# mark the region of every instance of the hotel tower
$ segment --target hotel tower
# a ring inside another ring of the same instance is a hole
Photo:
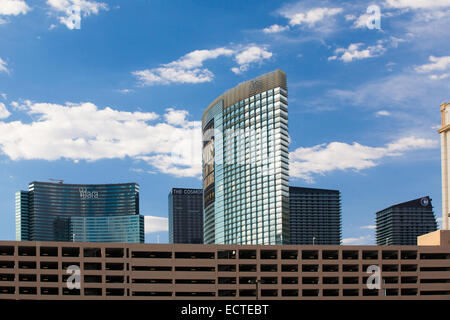
[[[441,127],[438,131],[441,137],[441,150],[442,184],[442,212],[443,216],[442,229],[445,230],[449,230],[449,219],[450,215],[449,200],[449,187],[450,179],[449,175],[450,145],[450,103],[442,103],[440,107],[441,115]]]
[[[289,244],[289,172],[288,135],[288,112],[286,74],[279,69],[252,80],[242,83],[218,97],[207,107],[202,118],[203,142],[203,180],[204,214],[204,243],[209,244]]]

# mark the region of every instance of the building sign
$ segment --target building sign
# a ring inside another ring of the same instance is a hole
[[[198,194],[202,194],[203,190],[201,189],[173,189],[172,193],[174,194],[181,195],[187,195]]]
[[[427,197],[422,197],[424,198],[421,198],[420,202],[423,207],[427,207],[429,203],[429,201]]]
[[[80,187],[79,190],[81,200],[82,199],[98,199],[98,192],[96,191],[88,191],[87,188]]]

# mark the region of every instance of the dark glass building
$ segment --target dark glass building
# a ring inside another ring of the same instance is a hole
[[[203,244],[203,189],[193,189],[173,188],[169,194],[168,199],[169,233],[169,243],[175,243],[198,244]]]
[[[437,230],[437,222],[433,212],[432,199],[427,196],[391,206],[376,213],[376,237],[377,245],[417,245],[417,237]]]
[[[313,244],[320,245],[339,245],[341,241],[341,237],[342,233],[341,228],[342,223],[341,215],[340,192],[336,190],[296,187],[289,187],[290,216],[290,244],[305,245],[309,245]]]
[[[40,182],[31,182],[29,186],[29,191],[16,191],[16,239],[23,241],[72,241],[95,242],[144,242],[144,217],[139,214],[139,186],[135,183],[92,185],[86,185]]]

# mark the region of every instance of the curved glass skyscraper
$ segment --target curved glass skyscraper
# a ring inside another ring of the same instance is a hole
[[[203,185],[204,207],[204,242],[220,244],[289,244],[289,188],[288,113],[286,75],[282,70],[277,70],[243,83],[221,95],[208,106],[202,117],[203,141]]]
[[[144,242],[144,217],[139,214],[139,186],[135,183],[92,185],[86,185],[38,182],[31,182],[28,191],[17,191],[16,196],[16,240],[31,241],[75,241],[98,242]]]

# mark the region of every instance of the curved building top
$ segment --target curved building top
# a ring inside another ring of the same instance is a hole
[[[205,116],[212,107],[216,105],[219,101],[223,100],[223,108],[226,108],[240,101],[249,97],[263,92],[276,87],[280,87],[287,90],[287,86],[286,73],[278,68],[277,70],[270,72],[251,80],[246,81],[227,91],[214,100],[207,108],[204,112],[202,118],[202,122],[203,126],[205,125],[204,120]]]
[[[30,182],[30,185],[35,184],[48,185],[53,186],[57,186],[76,187],[99,187],[118,186],[125,186],[134,185],[139,186],[138,184],[134,182],[125,183],[121,183],[101,184],[69,184],[65,183],[45,182],[37,181],[34,181]]]

